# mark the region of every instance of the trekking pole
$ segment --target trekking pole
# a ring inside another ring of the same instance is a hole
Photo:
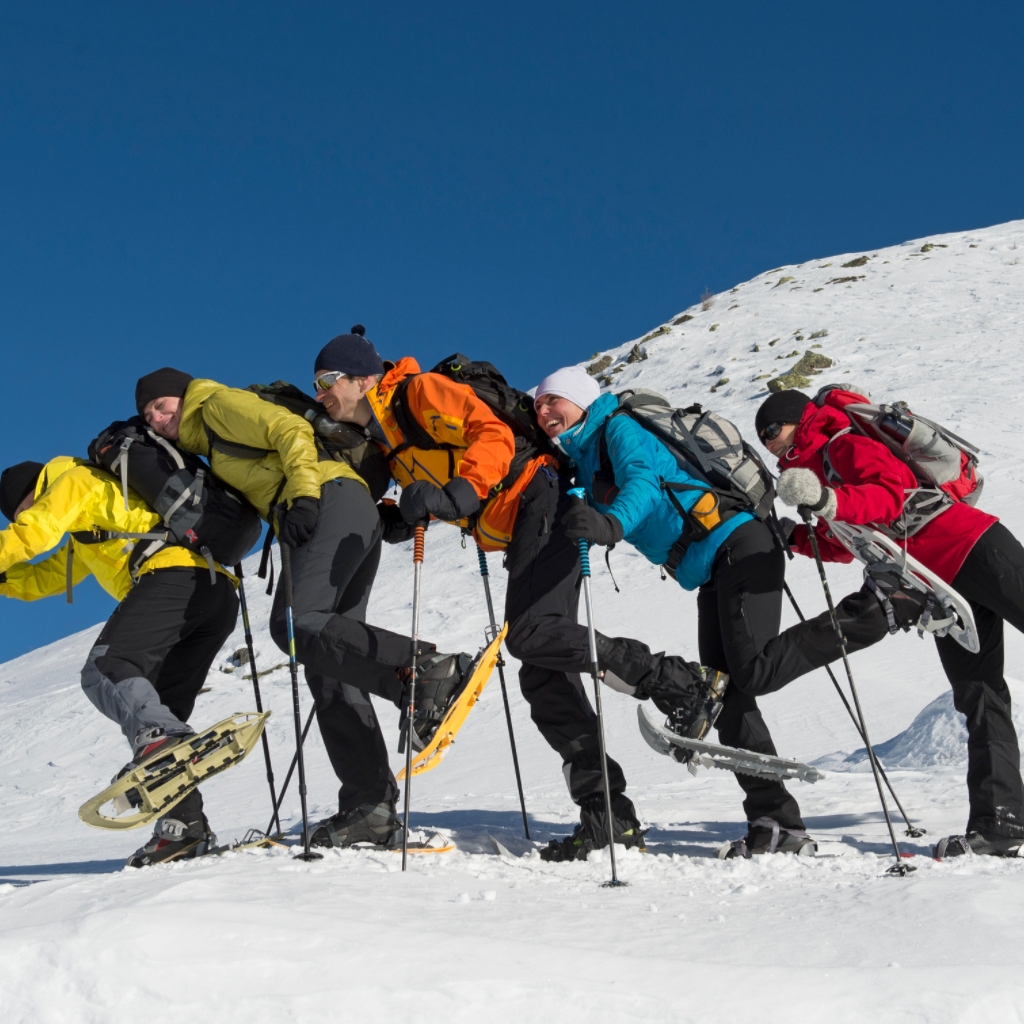
[[[254,650],[253,638],[250,624],[243,580],[243,570],[240,562],[234,569],[239,585],[239,597],[252,681],[257,712],[262,714],[263,710]],[[268,781],[272,802],[272,818],[267,834],[276,821],[278,835],[281,830],[278,808],[278,800],[275,792],[274,777],[268,740],[265,728],[261,735]]]
[[[279,794],[274,809],[274,815],[266,831],[267,836],[270,834],[270,829],[273,825],[274,819],[278,816],[279,810],[283,803],[292,776],[297,764],[298,753],[293,755],[292,761],[283,783],[282,789]],[[303,746],[307,735],[312,723],[316,710],[314,705],[310,712],[302,732],[301,743]]]
[[[499,648],[497,663],[500,684],[510,742],[511,751],[522,814],[525,836],[527,840],[531,839],[530,835],[520,770],[509,702],[504,674],[504,661]],[[488,638],[491,642],[499,634],[493,607],[486,554],[478,544],[477,550],[481,576],[483,580],[490,625],[490,631]]]
[[[886,872],[887,875],[898,875],[903,877],[916,868],[903,862],[882,787],[877,760],[871,743],[848,659],[846,641],[836,612],[822,561],[817,537],[813,527],[811,510],[801,505],[799,511],[807,527],[813,554],[825,595],[829,612],[840,648],[855,707],[860,726],[860,731],[865,743],[878,793],[894,852],[895,862]]]
[[[900,812],[903,817],[907,827],[904,834],[913,838],[918,838],[926,834],[926,830],[911,823],[880,761],[878,765],[880,774]],[[823,666],[830,678],[860,737],[864,741],[864,735],[857,720],[856,716],[840,686],[830,666]],[[806,620],[788,584],[784,581],[783,586],[793,608],[802,623]]]
[[[598,735],[607,822],[612,877],[609,882],[602,883],[602,887],[617,887],[629,884],[618,879],[614,846],[614,826],[605,742],[600,677],[592,603],[589,546],[585,539],[580,538],[578,544],[587,618],[589,647],[598,727]],[[585,503],[585,492],[583,488],[572,488],[568,492],[574,503]]]
[[[279,540],[282,576],[281,584],[284,589],[284,596],[291,682],[296,740],[296,755],[298,770],[298,779],[303,827],[303,852],[294,856],[305,861],[322,859],[322,854],[310,850],[309,837],[306,784],[304,764],[303,745],[304,735],[302,730],[293,611],[293,598],[291,564],[291,551],[289,545]]]
[[[402,857],[402,871],[406,872],[408,845],[411,788],[415,703],[415,694],[417,666],[421,570],[424,554],[426,525],[415,525],[414,538],[414,573],[412,625],[411,670],[409,685],[409,699],[407,709],[406,733],[404,738],[406,758],[405,774]]]

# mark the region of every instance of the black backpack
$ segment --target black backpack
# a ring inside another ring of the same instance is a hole
[[[285,408],[307,420],[311,424],[321,461],[333,460],[348,463],[367,484],[374,503],[379,501],[387,491],[391,477],[390,466],[381,446],[374,441],[367,430],[352,424],[333,421],[318,402],[295,386],[285,381],[277,381],[269,385],[251,384],[247,389],[267,401]],[[267,450],[234,445],[219,438],[211,438],[211,444],[226,454],[244,458],[259,458],[269,454]]]
[[[474,392],[512,431],[515,442],[515,453],[507,476],[491,489],[491,498],[512,484],[530,460],[541,454],[559,455],[537,423],[533,397],[511,386],[491,362],[470,360],[458,352],[440,362],[427,372],[441,375],[457,383],[468,385]],[[404,408],[404,394],[412,377],[408,378],[397,387],[391,409],[406,441],[391,452],[391,459],[408,448],[452,450],[456,447],[436,441]]]
[[[137,540],[129,565],[134,576],[143,561],[168,544],[181,546],[202,555],[210,565],[212,574],[214,561],[230,567],[237,565],[259,539],[262,523],[256,510],[236,491],[220,481],[199,457],[183,451],[151,430],[140,417],[112,424],[90,443],[87,454],[93,464],[120,478],[127,510],[129,487],[162,518],[164,530],[158,528],[149,534],[123,534],[110,531],[97,531],[74,537],[80,542],[95,542],[121,537]]]

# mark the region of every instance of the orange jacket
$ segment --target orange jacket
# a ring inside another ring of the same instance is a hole
[[[385,363],[385,376],[367,395],[374,417],[384,436],[394,479],[403,487],[416,480],[427,480],[441,487],[457,476],[467,479],[484,505],[472,526],[475,539],[484,550],[501,550],[509,543],[519,506],[519,497],[541,465],[558,466],[551,455],[540,455],[530,460],[513,483],[502,487],[516,450],[513,433],[469,387],[434,373],[422,373],[416,360],[407,356],[394,365]],[[451,447],[432,449],[409,447],[392,409],[397,387],[409,377],[402,401],[404,412],[440,444]],[[465,519],[456,525],[470,526]]]

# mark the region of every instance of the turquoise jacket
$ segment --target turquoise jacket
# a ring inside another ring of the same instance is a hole
[[[559,436],[556,441],[574,462],[576,484],[583,487],[591,504],[601,512],[613,514],[622,524],[625,539],[653,563],[660,565],[666,561],[671,548],[682,532],[684,524],[667,493],[660,488],[661,481],[701,485],[701,481],[680,468],[671,452],[653,435],[625,414],[608,419],[618,406],[617,396],[607,392],[593,403],[582,421]],[[754,518],[750,512],[740,512],[715,529],[704,540],[690,545],[676,572],[676,580],[685,590],[693,590],[710,580],[714,560],[721,544],[737,527]],[[612,464],[618,492],[610,506],[594,502],[593,476],[600,468],[599,436],[603,427],[605,433],[608,455]],[[678,491],[675,496],[687,511],[700,499],[700,491]]]

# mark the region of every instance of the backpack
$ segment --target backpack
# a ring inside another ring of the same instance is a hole
[[[755,451],[745,440],[731,421],[696,404],[683,408],[673,408],[666,398],[650,389],[635,389],[618,394],[619,406],[610,416],[627,415],[661,442],[685,472],[703,482],[704,486],[662,481],[661,485],[685,523],[683,534],[673,547],[666,565],[673,572],[690,544],[703,539],[719,524],[741,511],[749,511],[764,521],[772,519],[775,495],[774,478]],[[591,485],[597,503],[609,504],[617,492],[603,428],[598,440],[600,467]],[[706,494],[687,512],[672,492],[698,490]]]
[[[898,401],[891,404],[872,404],[866,393],[847,386],[827,384],[812,399],[817,407],[828,405],[845,413],[851,426],[833,437],[852,431],[884,444],[891,453],[910,468],[920,487],[908,493],[901,515],[883,530],[895,538],[911,536],[959,500],[975,506],[983,487],[983,477],[978,471],[978,448],[941,425],[911,412],[906,402]],[[831,439],[823,450],[823,469],[829,485],[842,485],[842,480],[827,454]]]
[[[533,397],[509,385],[501,373],[490,362],[469,360],[464,355],[457,353],[440,362],[427,372],[441,375],[456,383],[468,385],[473,391],[514,434],[515,451],[509,470],[504,479],[493,486],[489,496],[493,497],[513,483],[532,459],[542,454],[558,455],[537,423]],[[389,454],[392,459],[408,448],[455,451],[457,447],[436,441],[405,409],[404,398],[411,377],[398,384],[391,405],[391,410],[406,440]],[[454,475],[454,456],[449,466]]]
[[[333,460],[347,463],[357,472],[367,485],[375,504],[386,493],[391,477],[390,466],[381,446],[374,441],[367,430],[352,424],[333,421],[318,402],[295,386],[284,381],[277,381],[269,385],[251,384],[247,389],[266,401],[285,408],[310,422],[321,461]],[[268,454],[268,450],[233,444],[218,438],[211,438],[211,443],[224,453],[244,458],[260,458]]]
[[[214,476],[207,465],[196,456],[182,451],[150,429],[140,417],[112,424],[90,443],[87,456],[94,465],[120,478],[126,510],[129,487],[162,518],[165,529],[145,534],[129,534],[110,531],[92,531],[73,538],[86,543],[122,537],[139,541],[148,540],[149,544],[136,543],[128,564],[134,577],[143,561],[168,544],[181,546],[200,554],[206,559],[214,576],[214,561],[229,566],[237,565],[258,540],[263,526],[258,513],[241,495]]]

